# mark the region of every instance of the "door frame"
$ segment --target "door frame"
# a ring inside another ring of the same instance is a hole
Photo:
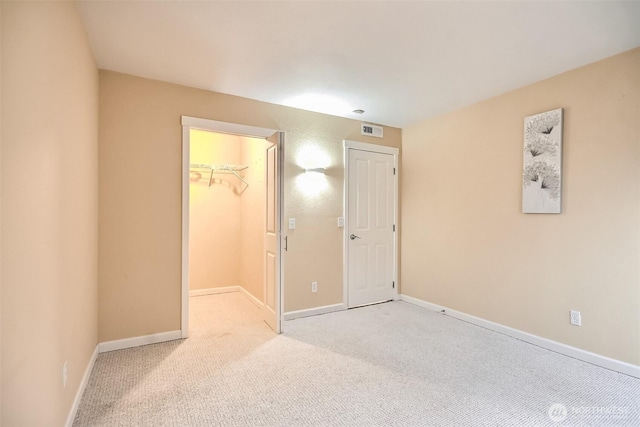
[[[344,166],[345,171],[344,178],[344,210],[345,226],[343,236],[343,303],[346,310],[348,308],[349,274],[349,207],[349,193],[348,189],[349,179],[349,169],[350,149],[393,155],[394,173],[394,202],[393,210],[395,230],[393,237],[393,280],[395,284],[393,291],[393,300],[399,300],[398,262],[399,212],[399,149],[394,147],[379,145],[348,140],[344,140]]]
[[[282,244],[283,180],[284,132],[278,130],[187,116],[181,116],[182,134],[182,222],[181,275],[181,332],[182,338],[187,338],[189,334],[189,224],[190,202],[189,184],[190,158],[190,131],[194,129],[234,135],[265,139],[279,132],[278,145],[278,163],[276,172],[279,185],[277,196],[278,214],[276,218],[277,238],[278,245],[276,253],[277,261],[276,284],[278,297],[276,301],[276,314],[282,326],[283,315],[282,311],[283,303],[283,269]]]

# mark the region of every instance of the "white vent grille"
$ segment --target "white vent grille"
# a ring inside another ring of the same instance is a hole
[[[383,137],[383,127],[365,123],[361,123],[361,134],[364,135],[376,137],[381,138]]]

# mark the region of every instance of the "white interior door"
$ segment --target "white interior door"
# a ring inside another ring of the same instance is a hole
[[[348,281],[347,304],[348,308],[392,300],[394,295],[395,244],[394,246],[395,207],[394,155],[350,148],[348,152],[348,226],[347,230],[348,260]]]
[[[280,233],[279,196],[279,177],[278,172],[279,153],[281,133],[278,132],[266,140],[272,143],[267,147],[265,159],[266,163],[265,168],[266,173],[265,182],[267,187],[266,192],[266,204],[264,247],[265,276],[264,283],[264,302],[263,317],[266,323],[277,333],[281,333],[280,302],[280,285],[279,239]]]

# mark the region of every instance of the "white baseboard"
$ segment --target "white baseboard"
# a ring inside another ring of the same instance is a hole
[[[254,296],[241,286],[230,286],[226,287],[210,288],[203,289],[189,290],[189,297],[201,296],[208,295],[225,293],[238,292],[242,294],[254,304],[258,307],[262,309],[264,305],[263,302]]]
[[[104,342],[98,344],[98,352],[101,353],[129,348],[175,340],[183,338],[181,330],[176,330],[142,336]],[[224,293],[239,292],[249,299],[253,303],[262,308],[264,304],[243,288],[239,286],[230,286],[228,287],[212,288],[192,290],[189,291],[189,297]]]
[[[235,292],[238,292],[240,287],[238,286],[229,286],[227,287],[223,287],[211,288],[201,289],[189,290],[189,297],[215,294]]]
[[[180,339],[182,338],[182,333],[179,329],[175,331],[173,331],[151,334],[142,336],[116,340],[100,343],[98,345],[99,349],[99,353],[101,353],[135,347]]]
[[[247,291],[247,290],[240,286],[238,286],[238,291],[242,294],[251,302],[261,309],[264,307],[264,303]]]
[[[330,305],[307,309],[288,312],[284,313],[284,321],[305,317],[323,314],[339,311],[346,310],[346,305],[342,303]]]
[[[640,366],[617,360],[558,342],[500,324],[435,304],[402,294],[400,300],[441,313],[444,309],[444,314],[509,336],[538,346],[579,360],[622,373],[633,377],[640,378]]]
[[[84,392],[86,388],[95,363],[99,350],[99,346],[97,344],[86,368],[80,384],[77,391],[70,411],[65,424],[66,427],[72,427],[78,409]]]

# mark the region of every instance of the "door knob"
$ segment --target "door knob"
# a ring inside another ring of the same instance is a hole
[[[360,239],[360,237],[354,234],[351,234],[350,237],[351,240]]]

